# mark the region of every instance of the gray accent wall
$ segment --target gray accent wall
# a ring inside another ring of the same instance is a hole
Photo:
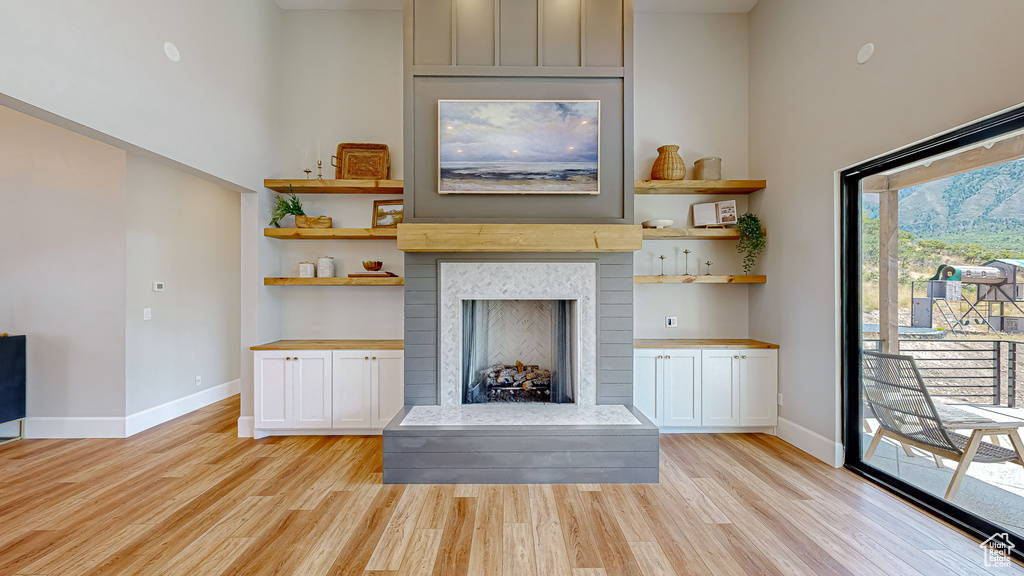
[[[585,254],[503,254],[469,255],[427,253],[405,253],[405,401],[407,405],[438,405],[438,263],[443,262],[463,261],[486,262],[500,261],[529,262],[585,261],[597,263],[598,285],[597,312],[598,345],[597,404],[632,404],[633,376],[633,253]]]
[[[495,0],[488,2],[461,0],[404,0],[404,38],[405,218],[407,222],[550,222],[633,223],[633,81],[632,50],[633,8],[631,0]],[[579,195],[439,195],[437,188],[437,101],[441,99],[596,99],[601,101],[600,195]]]

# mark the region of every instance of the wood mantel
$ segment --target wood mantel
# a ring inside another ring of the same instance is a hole
[[[398,249],[407,252],[584,252],[592,253],[613,252],[633,252],[642,249],[642,227],[637,225],[551,224],[505,224],[403,223],[398,226]]]

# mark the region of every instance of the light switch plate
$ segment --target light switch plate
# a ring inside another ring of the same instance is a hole
[[[153,282],[152,287],[153,291],[156,292],[160,292],[164,291],[165,286],[163,282]]]
[[[667,318],[666,316],[666,327],[672,328],[677,327],[678,327],[678,322],[677,317],[672,316],[668,316]]]
[[[152,313],[151,308],[144,308],[143,311],[143,321],[147,321],[151,320],[152,317]]]

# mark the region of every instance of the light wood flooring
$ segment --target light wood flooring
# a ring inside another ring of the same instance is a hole
[[[1024,574],[1020,567],[985,570],[978,543],[845,471],[831,468],[766,435],[663,435],[660,485],[382,485],[380,437],[276,437],[258,441],[236,438],[237,396],[126,440],[30,440],[0,446],[0,575],[325,575],[547,575],[592,576],[686,574],[744,575],[797,574],[865,575]]]

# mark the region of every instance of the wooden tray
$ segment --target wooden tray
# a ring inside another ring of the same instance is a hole
[[[336,179],[388,180],[390,175],[390,158],[388,146],[384,144],[360,143],[340,143],[337,149],[337,155],[332,157],[332,165],[336,167]]]

